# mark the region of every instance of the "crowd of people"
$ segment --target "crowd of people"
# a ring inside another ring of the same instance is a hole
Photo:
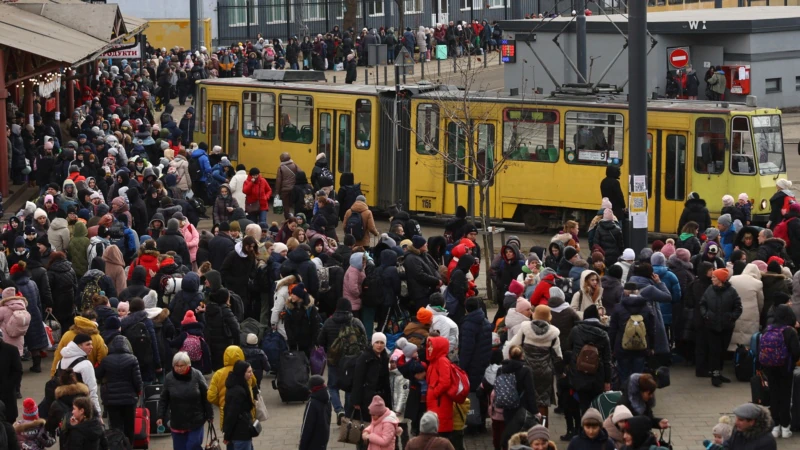
[[[33,125],[25,125],[25,115],[13,114],[7,132],[16,165],[20,147],[28,183],[40,191],[2,229],[0,260],[0,380],[8,387],[0,395],[7,448],[45,448],[59,441],[63,449],[105,448],[120,439],[137,442],[137,406],[151,400],[150,387],[161,386],[151,413],[158,428],[172,435],[174,449],[198,449],[215,422],[213,404],[220,408],[219,431],[229,449],[251,449],[263,415],[262,380],[271,369],[278,374],[278,386],[295,376],[307,390],[300,449],[326,448],[330,424],[364,423],[358,446],[390,450],[403,434],[401,417],[410,424],[408,448],[464,448],[464,436],[485,431],[489,419],[494,448],[556,448],[548,430],[556,412],[564,416],[568,448],[647,448],[658,441],[650,429],[668,429],[669,421],[654,414],[655,391],[669,384],[667,366],[680,359],[695,365],[697,377],[706,377],[718,388],[731,381],[723,373],[724,356],[760,336],[754,362],[769,383],[769,409],[751,404],[737,408],[735,427],[723,421],[716,445],[731,449],[774,448],[776,437],[790,438],[792,370],[800,355],[796,316],[800,301],[800,279],[793,261],[800,261],[800,209],[788,180],[778,179],[766,229],[753,226],[748,195],[722,197],[723,211],[714,228],[703,199],[691,192],[682,216],[680,235],[637,252],[624,246],[624,207],[617,172],[609,171],[600,208],[583,236],[578,222],[569,220],[547,245],[523,249],[519,238],[510,236],[492,261],[482,254],[476,227],[461,206],[440,235],[423,236],[419,224],[404,211],[393,211],[388,228],[381,231],[352,172],[335,179],[322,153],[308,173],[285,152],[279,158],[275,183],[268,182],[257,167],[234,166],[220,147],[191,141],[195,124],[192,108],[176,123],[168,94],[175,71],[192,78],[204,55],[177,51],[168,56],[155,51],[153,67],[138,68],[126,61],[101,69],[80,91],[86,100],[60,127],[35,115]],[[24,398],[22,419],[17,409],[25,361],[31,361],[30,372],[42,372],[42,359],[54,352],[43,401]],[[324,352],[322,371],[281,374],[285,352],[315,363]],[[488,276],[499,304],[491,322],[477,280]],[[158,96],[164,113],[156,115],[151,95]],[[211,226],[199,228],[201,218],[210,218]],[[604,397],[616,408],[602,407]]]

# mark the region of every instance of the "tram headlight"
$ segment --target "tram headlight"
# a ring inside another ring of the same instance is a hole
[[[761,210],[763,210],[767,209],[767,201],[766,199],[762,199],[760,204]]]

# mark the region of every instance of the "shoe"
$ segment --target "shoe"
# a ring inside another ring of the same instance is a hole
[[[719,376],[718,376],[723,383],[731,383],[731,379],[728,378],[720,374]]]
[[[777,439],[780,435],[781,431],[781,427],[780,426],[776,426],[772,429],[772,433],[773,437]]]
[[[29,370],[34,373],[41,373],[42,371],[41,367],[39,366],[31,366]]]
[[[713,376],[712,377],[712,385],[715,387],[721,387],[723,383],[719,375],[715,375]]]
[[[572,439],[575,435],[572,430],[568,430],[565,435],[560,436],[560,440],[564,442],[568,442],[572,440]]]
[[[793,434],[790,428],[788,427],[781,427],[781,438],[786,439],[790,438],[792,435]]]
[[[337,415],[337,426],[341,425],[342,419],[343,419],[345,415],[344,412],[338,412]]]

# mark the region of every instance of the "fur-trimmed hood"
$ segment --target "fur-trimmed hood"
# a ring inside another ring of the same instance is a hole
[[[87,385],[79,382],[75,384],[61,385],[55,388],[55,394],[56,400],[63,397],[74,396],[89,396],[89,389]]]
[[[45,425],[46,421],[45,419],[39,418],[39,419],[28,421],[25,420],[14,423],[13,426],[16,433],[20,434],[32,430],[39,428]]]
[[[276,285],[276,291],[285,286],[288,286],[297,282],[297,278],[293,275],[289,275],[289,276],[283,278],[279,280],[278,281]]]

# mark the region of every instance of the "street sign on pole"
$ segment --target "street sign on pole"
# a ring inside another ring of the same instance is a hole
[[[683,47],[674,48],[668,49],[668,58],[670,65],[676,69],[681,69],[686,67],[689,63],[689,53],[687,49]]]
[[[397,56],[394,63],[396,67],[400,68],[400,75],[414,75],[414,64],[413,55],[408,51],[406,47],[402,47],[400,52]]]

